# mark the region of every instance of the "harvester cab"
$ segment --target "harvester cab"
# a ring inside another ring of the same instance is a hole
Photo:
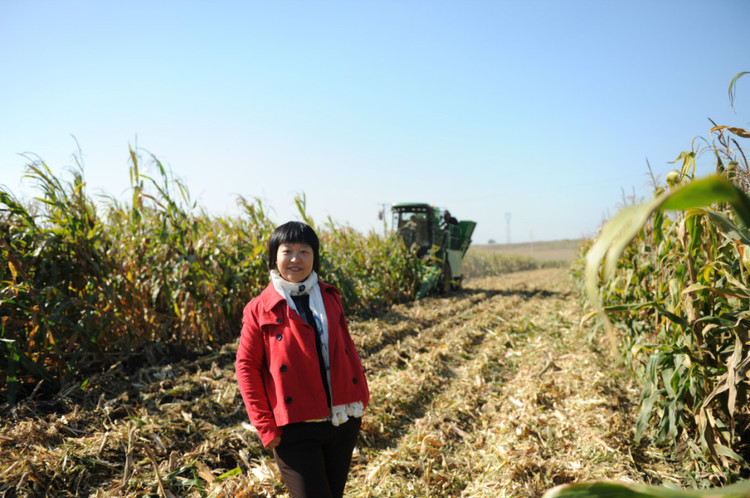
[[[463,259],[471,242],[471,236],[476,225],[475,221],[459,221],[451,215],[448,210],[424,203],[397,203],[392,206],[394,228],[407,246],[416,246],[417,256],[430,260],[429,269],[424,278],[417,297],[422,297],[434,290],[441,292],[446,290],[459,288],[463,275]]]

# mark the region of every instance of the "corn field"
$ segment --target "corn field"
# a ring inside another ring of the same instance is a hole
[[[636,394],[624,380],[625,371],[613,365],[610,357],[586,346],[585,330],[578,330],[580,314],[572,283],[563,267],[518,272],[469,280],[461,291],[395,305],[377,312],[351,316],[349,325],[367,373],[372,395],[352,464],[346,497],[432,496],[439,497],[540,496],[555,485],[592,479],[619,478],[660,485],[680,478],[667,456],[632,446],[630,429]],[[53,397],[19,401],[15,410],[0,418],[0,492],[8,496],[287,497],[270,452],[265,451],[247,419],[234,375],[236,340],[206,354],[137,368],[123,363],[91,377],[87,385]]]
[[[642,386],[635,436],[636,442],[649,438],[656,444],[665,444],[693,458],[706,458],[717,472],[746,476],[750,459],[750,414],[748,398],[750,363],[750,204],[750,168],[739,141],[750,138],[748,131],[738,127],[713,126],[710,140],[694,140],[692,149],[679,155],[677,162],[682,164],[667,177],[667,185],[656,185],[653,200],[625,208],[607,224],[588,251],[585,272],[588,301],[598,313],[601,327]],[[703,155],[713,158],[716,174],[710,178],[695,179],[696,160]]]
[[[55,177],[45,163],[36,160],[27,166],[27,175],[39,192],[38,202],[23,206],[9,191],[0,190],[1,259],[0,272],[0,380],[4,401],[11,404],[37,390],[51,394],[85,381],[86,375],[123,362],[136,362],[219,346],[235,338],[244,305],[268,283],[265,243],[274,226],[261,202],[238,199],[243,215],[233,218],[212,217],[197,208],[184,184],[173,177],[153,155],[149,165],[154,174],[146,174],[137,151],[130,150],[132,201],[127,205],[111,197],[97,204],[87,193],[82,168],[73,169],[69,182]],[[394,238],[361,234],[330,222],[318,228],[305,213],[305,198],[296,198],[301,217],[320,232],[322,274],[342,290],[344,304],[351,312],[363,312],[412,298],[421,273],[421,264]]]
[[[372,393],[347,489],[350,496],[550,496],[700,496],[663,488],[720,486],[750,476],[750,307],[750,167],[740,144],[750,133],[739,127],[713,126],[708,140],[695,140],[664,185],[654,184],[654,199],[621,210],[582,251],[569,273],[563,262],[469,250],[465,262],[465,289],[415,302],[427,266],[396,237],[359,233],[330,219],[321,224],[308,217],[304,195],[295,199],[300,218],[315,228],[321,240],[321,277],[340,288]],[[39,194],[37,202],[26,204],[0,188],[0,491],[3,496],[285,496],[275,465],[248,423],[232,371],[242,307],[268,284],[265,242],[275,225],[261,201],[238,198],[241,215],[223,218],[209,215],[191,200],[189,190],[152,155],[147,160],[130,150],[131,199],[126,203],[109,196],[96,201],[88,195],[81,166],[62,181],[39,159],[26,168]],[[696,179],[695,162],[703,156],[714,160],[716,175]],[[747,496],[749,484],[742,481],[720,496]]]

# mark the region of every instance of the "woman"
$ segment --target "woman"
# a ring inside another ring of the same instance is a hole
[[[271,449],[292,498],[307,497],[342,497],[352,455],[364,411],[369,399],[369,391],[359,357],[349,333],[338,289],[318,280],[319,260],[319,240],[312,228],[302,222],[288,222],[273,230],[268,242],[270,282],[265,290],[246,305],[236,362],[236,375],[249,418],[267,449]]]

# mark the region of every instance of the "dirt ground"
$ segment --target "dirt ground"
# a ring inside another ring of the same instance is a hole
[[[634,482],[681,484],[682,463],[659,449],[633,444],[633,421],[638,392],[602,347],[579,325],[581,314],[566,269],[545,269],[468,281],[461,291],[391,308],[375,318],[349,320],[365,366],[372,395],[353,462],[346,497],[472,497],[539,496],[557,484],[595,479],[619,479]],[[121,367],[91,379],[84,389],[72,388],[52,401],[36,399],[0,413],[0,496],[286,496],[274,464],[246,420],[233,372],[235,344],[205,356],[159,366]]]

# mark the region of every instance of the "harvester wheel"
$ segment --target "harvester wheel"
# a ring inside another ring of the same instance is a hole
[[[462,277],[456,277],[451,283],[451,290],[457,290],[461,289],[462,285]]]

